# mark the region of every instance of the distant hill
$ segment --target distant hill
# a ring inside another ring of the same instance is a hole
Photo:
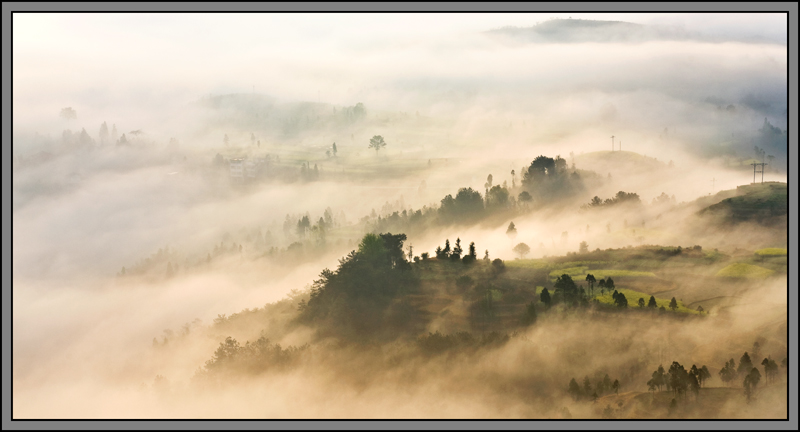
[[[599,173],[624,171],[629,172],[643,172],[663,169],[668,167],[667,163],[660,161],[655,158],[645,156],[636,152],[624,151],[598,151],[575,156],[575,163],[577,168],[595,171]]]
[[[509,26],[485,32],[488,36],[498,38],[528,43],[563,43],[596,42],[636,43],[657,40],[695,40],[709,42],[716,42],[733,41],[759,43],[779,43],[783,42],[764,37],[749,35],[736,36],[730,35],[725,36],[700,33],[695,31],[689,31],[681,27],[660,26],[644,25],[621,21],[586,20],[580,19],[552,19],[530,27],[517,27]]]
[[[765,224],[770,224],[780,220],[787,215],[788,205],[788,189],[786,183],[774,182],[768,182],[740,186],[734,191],[723,191],[715,196],[726,197],[720,201],[707,206],[697,213],[702,216],[720,217],[730,222],[753,221]]]

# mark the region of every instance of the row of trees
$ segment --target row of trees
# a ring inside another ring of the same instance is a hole
[[[586,375],[583,381],[583,386],[579,385],[575,378],[571,379],[568,385],[568,393],[577,401],[582,399],[595,401],[606,393],[610,393],[612,391],[617,395],[621,387],[619,380],[617,379],[611,382],[609,375],[605,374],[604,378],[600,381],[597,381],[593,389],[590,378]]]
[[[738,380],[742,380],[742,385],[745,390],[745,394],[749,400],[760,380],[762,375],[758,369],[754,364],[748,352],[745,352],[740,358],[738,367],[732,357],[719,372],[720,379],[727,385]],[[763,359],[760,363],[764,369],[764,375],[766,383],[773,382],[779,371],[779,365],[769,356]],[[784,358],[780,365],[785,368],[788,361]],[[754,348],[758,349],[758,344],[754,344]]]
[[[660,364],[658,369],[652,373],[651,378],[647,383],[649,391],[655,392],[656,390],[660,391],[665,387],[667,391],[672,391],[678,399],[683,398],[689,390],[697,397],[703,384],[711,375],[708,369],[705,365],[698,369],[694,364],[688,372],[680,363],[674,361],[667,372]]]
[[[463,250],[461,246],[460,238],[457,238],[454,246],[451,251],[449,239],[446,239],[444,248],[438,245],[435,251],[436,258],[440,260],[448,260],[457,261],[461,260],[465,264],[473,264],[477,259],[474,241],[470,243],[468,253],[462,257]],[[488,249],[486,252],[486,259],[488,259]],[[427,253],[425,253],[423,258],[427,258]]]
[[[634,204],[636,205],[641,204],[641,200],[637,193],[627,193],[623,191],[619,191],[614,197],[603,200],[596,196],[586,205],[582,206],[586,208],[610,207],[622,204]]]

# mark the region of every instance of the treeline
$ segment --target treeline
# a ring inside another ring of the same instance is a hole
[[[617,395],[621,387],[619,379],[616,379],[612,382],[607,372],[601,380],[597,378],[594,387],[588,375],[584,377],[582,386],[573,378],[569,381],[567,392],[575,401],[586,400],[596,401],[601,396],[613,392]]]
[[[210,386],[219,385],[220,381],[235,375],[254,375],[269,371],[283,371],[294,365],[309,346],[293,347],[283,348],[278,344],[272,344],[268,339],[261,337],[253,343],[248,341],[242,346],[235,338],[227,337],[217,349],[210,360],[206,361],[204,368],[199,369],[192,378],[194,382],[203,386]]]
[[[652,373],[651,378],[647,382],[648,390],[655,395],[656,391],[668,391],[673,393],[674,397],[670,403],[670,410],[674,410],[678,402],[686,398],[687,394],[693,394],[695,401],[699,400],[700,390],[708,379],[712,378],[712,374],[706,365],[699,367],[693,365],[688,370],[677,361],[673,361],[668,371],[661,365]],[[779,365],[769,356],[765,357],[760,363],[764,370],[764,374],[762,375],[757,366],[751,359],[750,354],[746,352],[741,356],[738,367],[733,357],[719,370],[718,375],[724,384],[729,385],[734,382],[740,382],[747,401],[752,400],[763,375],[767,383],[774,382],[779,372]],[[786,368],[787,361],[785,358],[781,363],[781,367]],[[758,342],[754,346],[758,348]]]
[[[588,171],[571,170],[567,168],[566,160],[557,155],[555,159],[541,155],[533,160],[529,166],[521,168],[522,178],[518,186],[516,170],[511,170],[512,182],[510,188],[505,181],[502,185],[494,185],[491,173],[487,178],[484,194],[469,187],[460,188],[455,195],[449,194],[442,198],[437,209],[424,207],[415,211],[396,211],[390,214],[379,216],[372,222],[370,227],[372,232],[398,231],[403,232],[419,232],[428,226],[462,224],[474,223],[487,218],[500,215],[522,214],[538,208],[549,206],[574,197],[585,189],[584,178],[595,179],[596,173]]]

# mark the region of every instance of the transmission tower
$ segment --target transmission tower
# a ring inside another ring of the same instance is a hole
[[[762,175],[761,183],[763,183],[764,167],[769,164],[765,163],[761,162],[762,163],[751,163],[752,166],[754,166],[754,178],[753,183],[755,183],[756,175],[756,173],[761,173]],[[759,167],[762,169],[758,170],[758,168]]]

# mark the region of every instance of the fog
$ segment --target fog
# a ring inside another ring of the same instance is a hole
[[[15,418],[622,418],[785,418],[788,400],[781,388],[786,369],[745,399],[740,380],[723,384],[717,371],[760,341],[761,356],[779,361],[786,357],[786,256],[759,256],[758,249],[787,247],[785,194],[787,178],[787,32],[785,14],[686,14],[335,14],[14,14],[13,67],[13,393]],[[420,301],[413,330],[405,328],[388,339],[327,334],[301,314],[323,269],[336,270],[368,233],[406,234],[404,248],[421,288],[396,304]],[[539,304],[537,286],[552,288],[560,258],[595,271],[610,262],[600,254],[615,253],[613,271],[645,270],[656,273],[655,282],[615,275],[619,287],[705,308],[705,315],[609,310],[596,301],[582,310]],[[462,266],[438,280],[441,260],[418,260],[458,237],[464,250],[474,241],[478,262],[469,273],[508,295],[528,292],[508,285],[525,284],[539,311],[535,325],[480,327],[472,315],[481,293],[451,292]],[[647,395],[650,373],[673,362],[710,368],[707,405],[670,407],[666,392]],[[235,368],[214,374],[207,362],[229,335],[243,346],[264,337],[288,350],[280,365],[255,374]],[[623,389],[592,402],[569,395],[568,381],[597,374],[619,379]],[[698,245],[706,255],[693,261],[665,258],[656,265],[629,251]],[[431,355],[423,338],[435,333],[471,332],[478,342]],[[751,264],[770,274],[754,280],[723,276],[728,265]],[[258,164],[258,174],[237,182],[232,170],[238,157]],[[481,194],[480,212],[472,214],[460,201],[462,187]],[[753,179],[752,163],[763,162],[768,191]],[[634,204],[610,202],[621,191],[638,195]],[[556,163],[540,173],[531,164],[541,155]],[[622,21],[632,26],[592,28],[599,21]],[[375,135],[385,138],[386,148],[368,148]],[[506,274],[482,259],[506,261]],[[495,331],[509,340],[484,343]],[[456,197],[454,210],[446,210],[446,196]],[[531,247],[523,255],[514,251],[519,242]]]

